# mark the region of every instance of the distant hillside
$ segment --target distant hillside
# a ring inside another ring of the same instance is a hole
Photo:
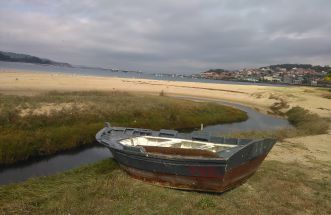
[[[43,64],[61,66],[66,66],[70,67],[72,66],[68,63],[58,62],[47,59],[45,59],[29,55],[25,54],[21,54],[9,52],[6,52],[0,51],[0,61],[15,62],[33,63],[38,64]]]
[[[276,70],[276,68],[283,68],[287,70],[290,70],[294,68],[311,69],[312,69],[319,73],[323,71],[328,72],[326,73],[331,72],[331,67],[329,66],[325,66],[306,64],[279,64],[275,65],[271,65],[258,68],[255,69],[267,69]],[[202,72],[202,74],[207,73],[211,73],[220,74],[230,72],[232,71],[224,69],[218,68],[220,69],[210,69],[206,71]],[[234,70],[237,71],[239,70]]]
[[[221,73],[228,72],[228,70],[222,69],[210,69],[204,72],[202,73]]]

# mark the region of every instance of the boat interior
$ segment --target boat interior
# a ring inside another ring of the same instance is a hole
[[[236,144],[228,144],[214,143],[201,141],[191,140],[172,138],[163,137],[145,136],[139,136],[121,140],[120,143],[127,146],[131,146],[154,147],[161,147],[170,148],[185,149],[202,150],[211,151],[209,152],[217,153],[224,150],[239,146]]]

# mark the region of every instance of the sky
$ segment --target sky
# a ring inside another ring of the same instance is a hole
[[[234,69],[257,67],[273,64],[286,63],[304,63],[324,65],[331,65],[331,0],[325,0],[181,0],[81,0],[77,1],[69,0],[0,0],[0,50],[28,54],[77,65],[97,66],[109,68],[128,70],[138,70],[149,73],[171,73],[192,74],[215,68]]]

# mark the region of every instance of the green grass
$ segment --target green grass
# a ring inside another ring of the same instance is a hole
[[[296,163],[286,164],[275,161],[265,161],[254,176],[249,179],[246,183],[235,189],[220,195],[183,191],[159,187],[133,179],[120,169],[116,162],[109,159],[98,163],[73,170],[53,176],[32,179],[20,184],[0,186],[0,214],[330,214],[331,210],[331,187],[329,178],[331,169],[329,164],[315,164],[320,166],[307,167]]]
[[[12,163],[32,157],[52,154],[64,150],[92,143],[96,132],[103,127],[104,122],[108,121],[113,125],[119,126],[149,128],[157,130],[161,128],[170,129],[190,129],[199,127],[201,123],[206,125],[210,124],[227,123],[242,121],[247,119],[246,113],[235,108],[209,103],[201,103],[171,98],[164,96],[152,96],[132,94],[121,92],[49,92],[45,94],[34,96],[18,96],[0,95],[0,165]]]

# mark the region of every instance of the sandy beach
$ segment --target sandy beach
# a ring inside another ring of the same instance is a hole
[[[304,108],[323,117],[331,118],[331,99],[323,98],[324,91],[317,88],[305,87],[285,87],[223,84],[167,81],[125,78],[70,75],[66,74],[13,70],[2,70],[0,73],[0,93],[9,94],[31,95],[45,91],[53,90],[68,91],[94,90],[109,91],[123,91],[154,94],[158,94],[162,91],[168,96],[178,96],[195,97],[230,101],[246,105],[254,108],[259,111],[266,113],[271,113],[271,108],[275,103],[285,102],[287,106],[280,111],[285,111],[291,107],[295,106],[299,106]],[[331,162],[331,134],[330,130],[328,134],[304,137],[286,139],[276,145],[268,159],[273,160],[278,160],[284,162],[291,162],[295,161],[308,163],[311,158],[326,162]],[[300,147],[290,147],[294,145],[300,145]]]
[[[113,91],[111,90],[158,94],[162,91],[169,96],[183,96],[205,98],[231,101],[253,107],[264,113],[271,112],[270,107],[275,104],[284,101],[288,106],[281,111],[284,111],[294,106],[300,106],[323,117],[331,118],[331,100],[322,97],[324,92],[316,88],[304,87],[287,87],[224,84],[189,82],[183,82],[155,80],[109,77],[86,76],[55,73],[37,72],[30,71],[10,70],[0,70],[0,92],[4,94],[31,94],[50,90],[71,91],[90,90]]]

